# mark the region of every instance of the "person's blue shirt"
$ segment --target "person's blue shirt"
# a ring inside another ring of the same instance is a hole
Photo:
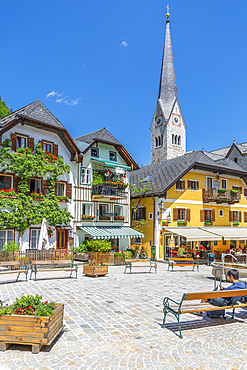
[[[230,286],[224,289],[225,290],[231,290],[246,289],[246,287],[245,282],[243,282],[237,281],[239,282],[235,282]],[[241,299],[241,296],[238,296],[236,297],[227,298],[230,300],[230,304],[232,305],[237,304],[235,303]]]

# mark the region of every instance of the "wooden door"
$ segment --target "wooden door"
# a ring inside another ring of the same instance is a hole
[[[68,230],[62,229],[57,229],[57,245],[57,249],[68,249]]]

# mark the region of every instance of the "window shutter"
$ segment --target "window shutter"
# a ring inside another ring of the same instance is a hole
[[[247,212],[244,212],[244,222],[247,223]]]
[[[185,181],[182,180],[181,182],[182,186],[182,189],[185,190]]]
[[[178,208],[174,208],[173,211],[173,221],[178,221]]]
[[[16,176],[14,178],[14,186],[13,187],[15,192],[18,192],[19,190],[18,186],[20,179],[20,177]]]
[[[233,211],[229,211],[229,221],[232,222],[232,217],[233,219],[232,215],[233,217],[232,212]]]
[[[48,185],[48,180],[41,180],[41,191],[43,195],[48,195],[49,190]]]
[[[242,212],[240,210],[238,214],[239,218],[239,221],[241,224],[242,220]]]
[[[199,190],[199,181],[197,181],[196,184],[196,189]]]
[[[16,134],[12,133],[11,132],[11,136],[12,150],[15,151],[16,151]]]
[[[240,187],[239,190],[240,194],[242,194],[242,187]]]
[[[137,212],[134,212],[134,209],[132,209],[132,220],[135,221],[136,220],[136,216]]]
[[[212,222],[215,222],[215,210],[212,210]]]
[[[58,145],[57,144],[53,144],[53,155],[57,157],[58,155]]]
[[[204,210],[200,210],[200,221],[203,222],[204,222],[205,218],[204,216],[205,216]]]
[[[247,189],[244,189],[244,196],[247,197]]]
[[[186,214],[187,212],[186,217],[186,219],[189,223],[190,221],[190,212],[191,214],[190,209],[187,209],[187,210]]]
[[[191,187],[191,181],[188,181],[188,189],[192,188]]]
[[[66,196],[70,199],[72,199],[72,184],[68,184],[67,182],[66,191]]]
[[[28,141],[28,146],[33,152],[34,150],[34,138],[30,138],[29,136]]]

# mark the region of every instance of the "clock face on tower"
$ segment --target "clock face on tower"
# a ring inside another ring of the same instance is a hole
[[[180,126],[181,124],[181,119],[180,115],[176,114],[173,114],[172,121],[173,124],[177,126]]]
[[[161,126],[163,122],[163,119],[162,115],[160,115],[156,117],[155,120],[155,127],[160,127]]]

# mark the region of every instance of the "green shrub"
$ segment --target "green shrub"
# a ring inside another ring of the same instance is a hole
[[[7,252],[14,251],[18,251],[20,247],[19,245],[16,245],[14,241],[10,241],[5,245],[3,247],[3,251]]]

